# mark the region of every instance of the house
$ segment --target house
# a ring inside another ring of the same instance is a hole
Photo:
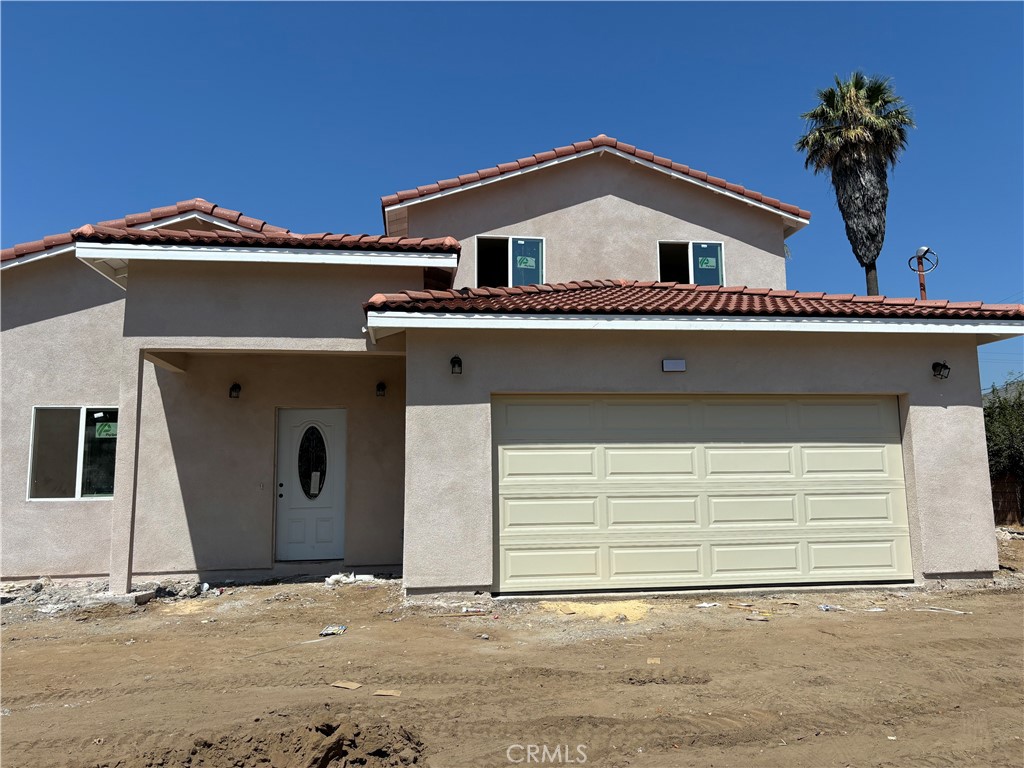
[[[997,564],[977,362],[977,345],[1024,333],[1024,307],[787,291],[785,240],[809,224],[809,212],[602,135],[589,140],[382,198],[384,236],[302,234],[196,199],[9,248],[2,255],[2,576],[7,577],[109,575],[114,591],[156,574],[199,574],[207,580],[400,565],[408,592],[476,590],[499,593],[868,582],[925,582],[936,577],[990,577]]]

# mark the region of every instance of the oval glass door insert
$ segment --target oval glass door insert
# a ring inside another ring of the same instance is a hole
[[[304,432],[299,443],[298,454],[298,473],[301,487],[303,492],[308,499],[312,500],[318,497],[324,486],[327,467],[327,448],[323,435],[318,427],[310,425]]]

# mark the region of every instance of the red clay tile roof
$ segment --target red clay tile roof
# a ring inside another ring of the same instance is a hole
[[[241,214],[240,212],[224,208],[201,198],[192,199],[153,209],[147,212],[131,214],[119,219],[100,222],[97,226],[125,228],[136,227],[163,219],[185,214],[198,212],[253,231],[265,233],[289,233],[288,229],[269,224],[265,221]],[[71,231],[45,237],[39,240],[18,244],[0,251],[0,262],[43,251],[56,246],[67,245],[73,242]]]
[[[143,244],[149,243],[212,246],[248,246],[367,251],[460,253],[461,243],[452,237],[436,238],[404,238],[379,235],[318,233],[314,234],[284,233],[240,232],[225,230],[181,230],[157,228],[147,230],[97,225],[88,225],[70,232],[73,241]]]
[[[455,290],[408,291],[395,294],[376,294],[364,306],[364,310],[442,313],[585,315],[736,316],[768,316],[866,318],[977,319],[1024,320],[1024,305],[913,299],[750,288],[617,280],[593,280],[503,288],[467,288]]]
[[[210,245],[259,245],[280,247],[329,248],[344,250],[381,250],[458,253],[461,245],[452,238],[419,239],[364,235],[299,234],[198,198],[193,199],[108,221],[6,248],[0,251],[0,262],[44,251],[56,246],[67,245],[77,241],[108,242],[153,242]],[[213,232],[204,230],[136,229],[141,225],[190,212],[200,212],[244,228],[249,231],[219,230]]]
[[[786,213],[810,221],[810,212],[722,179],[654,154],[605,135],[601,134],[593,138],[510,162],[501,164],[427,185],[381,197],[382,208],[387,208],[406,201],[430,196],[439,192],[540,165],[553,160],[603,147],[608,147],[717,187]]]
[[[99,226],[130,228],[183,214],[200,212],[256,232],[271,233],[289,233],[289,229],[273,225],[266,222],[220,206],[200,198],[192,199],[152,209],[147,212],[131,214],[119,219],[99,222]]]

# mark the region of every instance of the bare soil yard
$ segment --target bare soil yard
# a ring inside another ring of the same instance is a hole
[[[2,765],[6,768],[37,766],[417,766],[482,768],[545,763],[659,767],[990,766],[1024,766],[1024,578],[1005,570],[995,586],[963,591],[876,590],[650,597],[616,602],[482,600],[466,604],[487,612],[462,616],[460,604],[404,604],[397,583],[379,582],[328,587],[320,583],[233,587],[217,597],[154,601],[140,607],[104,606],[44,614],[33,604],[4,606],[2,641]],[[1024,569],[1024,539],[999,542],[1004,563]],[[314,642],[325,624],[347,624],[346,634]],[[363,684],[352,691],[329,685],[339,679]],[[373,696],[378,689],[400,690],[400,696]],[[845,611],[822,612],[821,603],[841,605]],[[692,607],[705,599],[722,604],[713,608]],[[728,607],[729,603],[753,603],[756,610]],[[967,612],[924,611],[927,606]]]

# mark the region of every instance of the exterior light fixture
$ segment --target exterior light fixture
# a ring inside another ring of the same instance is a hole
[[[230,386],[229,391],[229,398],[233,399],[237,399],[240,397],[241,387],[239,383],[235,382]]]
[[[376,383],[376,397],[385,397],[387,388],[385,383],[383,381]]]
[[[450,362],[451,368],[451,373],[454,375],[461,375],[463,371],[463,365],[461,357],[456,355],[451,358]]]
[[[940,362],[934,362],[931,367],[932,371],[934,377],[940,379],[948,379],[950,372],[950,366],[944,361]]]

